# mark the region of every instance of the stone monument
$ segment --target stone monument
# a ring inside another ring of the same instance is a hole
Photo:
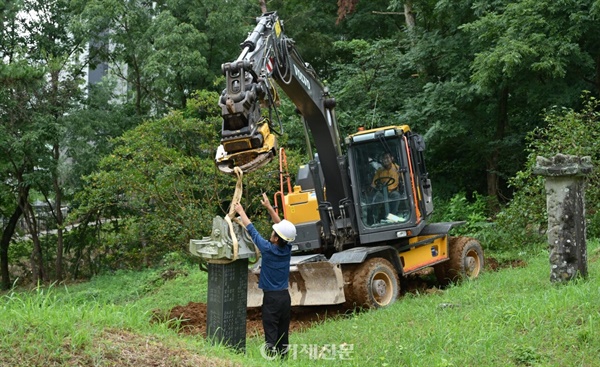
[[[547,197],[548,229],[547,233],[550,252],[550,263],[551,267],[550,280],[554,282],[567,282],[579,276],[587,277],[587,257],[585,207],[585,176],[591,172],[592,168],[590,156],[582,157],[558,154],[551,158],[537,157],[533,173],[546,177],[545,188]]]

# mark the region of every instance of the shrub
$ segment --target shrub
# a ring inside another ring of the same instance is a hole
[[[559,153],[578,156],[590,156],[594,166],[598,167],[600,155],[600,122],[598,110],[599,102],[593,97],[586,94],[583,98],[583,106],[580,112],[569,109],[556,107],[546,112],[545,120],[547,126],[534,129],[527,137],[527,145],[528,159],[525,167],[510,180],[510,184],[515,190],[515,194],[509,205],[497,215],[495,235],[491,237],[492,247],[508,251],[527,248],[538,248],[543,241],[547,225],[547,219],[544,184],[544,178],[533,174],[532,171],[536,163],[536,156],[552,157]],[[600,236],[600,216],[598,212],[600,193],[598,170],[594,170],[587,178],[586,199],[588,237],[596,237]]]
[[[436,203],[436,210],[430,219],[431,222],[443,222],[466,221],[465,225],[453,228],[452,235],[466,235],[481,238],[482,231],[486,228],[490,226],[488,208],[488,199],[484,196],[474,192],[470,201],[463,191],[453,196],[448,202]]]

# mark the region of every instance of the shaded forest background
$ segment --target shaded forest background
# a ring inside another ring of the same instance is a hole
[[[433,184],[436,208],[435,220],[468,220],[461,231],[479,237],[487,251],[522,253],[543,249],[545,206],[541,178],[530,175],[536,155],[572,154],[590,155],[597,166],[599,155],[598,95],[600,84],[600,1],[508,0],[483,1],[465,0],[382,0],[194,1],[56,0],[0,0],[0,147],[1,287],[6,290],[18,282],[58,281],[91,277],[99,272],[150,266],[174,257],[186,260],[188,239],[201,237],[210,231],[213,216],[226,214],[234,186],[233,178],[219,174],[213,162],[221,125],[217,101],[224,84],[220,64],[237,59],[240,45],[263,10],[277,11],[305,60],[314,67],[337,101],[337,114],[342,136],[362,128],[406,123],[425,137],[427,162]],[[291,173],[307,158],[302,125],[293,105],[284,98],[277,115]],[[257,173],[244,176],[244,199],[251,215],[259,215],[259,192],[278,190],[278,162],[273,162]],[[587,179],[588,236],[600,235],[598,181],[596,172]],[[86,85],[87,67],[106,67],[107,76],[101,84]]]

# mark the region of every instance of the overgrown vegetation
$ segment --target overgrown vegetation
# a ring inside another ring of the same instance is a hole
[[[84,215],[82,224],[64,237],[65,250],[72,255],[66,258],[66,267],[72,277],[89,277],[102,271],[153,266],[165,254],[176,250],[186,255],[189,239],[209,234],[213,216],[226,214],[235,183],[233,179],[216,173],[211,154],[216,134],[216,93],[203,93],[190,100],[190,108],[180,113],[175,112],[161,120],[151,120],[118,138],[114,152],[102,160],[100,171],[88,177],[88,184],[76,199],[83,204],[72,216]],[[542,252],[546,223],[545,196],[542,177],[531,174],[537,156],[551,157],[558,153],[591,156],[595,167],[599,162],[599,145],[598,100],[584,95],[582,111],[556,107],[546,113],[547,127],[535,129],[528,137],[528,159],[525,169],[509,180],[516,193],[510,203],[497,212],[495,199],[476,193],[461,192],[446,200],[436,196],[436,209],[430,221],[466,221],[465,225],[455,228],[453,234],[474,236],[479,239],[488,253],[504,258],[526,258],[528,254]],[[259,228],[267,229],[268,221],[261,209],[258,198],[263,191],[273,193],[279,189],[278,162],[274,161],[256,174],[245,176],[243,197]],[[598,174],[597,169],[588,177],[586,194],[588,237],[598,237],[600,233]],[[26,280],[29,265],[26,259],[31,247],[30,241],[11,247],[11,262],[21,268],[14,274]],[[285,151],[292,182],[297,167],[306,160],[305,153],[290,149]],[[44,238],[45,261],[53,263],[52,236]],[[98,241],[99,247],[85,246],[91,241]],[[284,134],[281,140],[285,145],[288,135]]]
[[[545,114],[546,127],[534,129],[527,137],[528,149],[528,158],[524,169],[518,172],[510,181],[515,190],[514,197],[506,208],[498,214],[495,220],[495,236],[489,236],[489,248],[519,251],[520,249],[533,247],[543,239],[547,224],[547,220],[544,185],[544,178],[532,173],[538,156],[549,158],[559,153],[580,156],[590,156],[595,168],[600,163],[600,116],[598,111],[599,103],[596,98],[587,95],[582,98],[583,107],[580,111],[557,107],[551,109]],[[586,179],[586,223],[589,237],[600,237],[600,219],[598,210],[600,201],[600,174],[597,168]]]
[[[474,236],[479,239],[487,251],[497,256],[512,258],[527,258],[528,254],[541,252],[546,248],[544,241],[547,224],[546,197],[544,186],[544,177],[532,174],[538,156],[549,158],[559,153],[578,156],[590,156],[595,168],[600,164],[600,147],[598,140],[600,136],[599,101],[586,93],[582,98],[582,108],[579,112],[572,109],[556,107],[549,110],[545,115],[546,126],[534,129],[527,137],[528,157],[525,167],[509,180],[511,186],[514,190],[514,197],[497,212],[495,200],[475,192],[468,196],[463,192],[456,194],[448,200],[438,199],[432,221],[466,221],[465,225],[454,229],[454,234]],[[600,237],[600,217],[598,204],[600,199],[600,178],[598,169],[594,169],[592,173],[584,178],[586,182],[586,216],[587,234],[591,239]]]

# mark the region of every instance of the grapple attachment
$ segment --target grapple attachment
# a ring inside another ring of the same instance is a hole
[[[292,306],[330,305],[343,303],[346,300],[344,294],[344,282],[341,267],[337,264],[330,263],[323,255],[306,255],[304,256],[293,256],[291,262],[290,268],[289,289]],[[248,307],[258,307],[262,305],[263,291],[257,287],[260,274],[260,263],[257,263],[253,269],[249,269],[248,280]]]
[[[268,163],[274,158],[277,147],[277,142],[276,137],[271,131],[267,122],[264,122],[258,125],[255,135],[240,135],[221,139],[221,145],[218,147],[215,159],[217,166],[221,172],[228,174],[234,174],[234,167],[239,167],[245,173],[252,172]]]

